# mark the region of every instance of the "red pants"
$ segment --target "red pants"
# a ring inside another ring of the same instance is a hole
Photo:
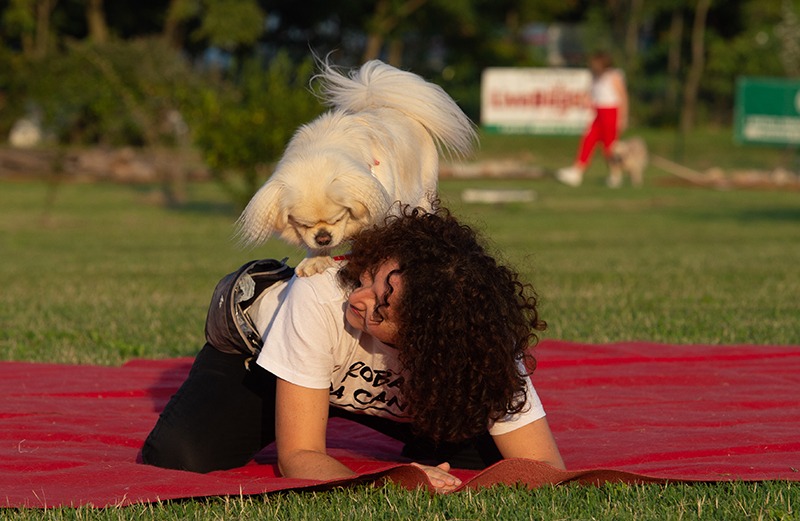
[[[615,106],[614,108],[596,108],[596,115],[593,121],[582,138],[577,159],[577,164],[582,168],[587,167],[590,162],[592,153],[598,142],[603,143],[603,151],[606,158],[609,158],[611,154],[611,148],[618,136],[618,110]]]

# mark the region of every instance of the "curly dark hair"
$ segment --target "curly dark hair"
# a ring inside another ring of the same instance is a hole
[[[487,251],[477,233],[435,202],[433,212],[406,206],[396,215],[388,217],[384,224],[367,229],[353,239],[349,262],[339,271],[340,283],[349,288],[356,288],[362,272],[374,273],[383,262],[390,259],[398,262],[403,283],[400,302],[396,305],[400,335],[395,344],[407,374],[402,393],[409,407],[415,432],[438,442],[461,441],[485,432],[490,422],[521,411],[525,406],[525,375],[520,374],[518,363],[524,360],[531,371],[535,364],[527,350],[539,340],[534,331],[543,331],[547,324],[538,316],[536,295],[530,284],[523,284],[514,270],[497,262]]]

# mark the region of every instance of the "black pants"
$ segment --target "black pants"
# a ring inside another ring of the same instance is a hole
[[[244,466],[259,451],[275,439],[275,387],[276,377],[253,362],[246,367],[247,356],[223,353],[207,343],[196,358],[186,380],[169,401],[142,447],[142,459],[144,463],[165,468],[187,470],[201,473]],[[481,469],[499,460],[501,456],[488,432],[468,442],[436,444],[412,435],[409,424],[372,416],[356,414],[331,407],[329,416],[346,418],[364,425],[405,443],[402,455],[417,462],[435,464],[446,461],[456,468]]]

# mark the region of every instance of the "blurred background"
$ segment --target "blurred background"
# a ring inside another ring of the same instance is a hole
[[[628,80],[632,129],[668,132],[672,139],[662,154],[680,162],[687,136],[701,128],[723,133],[725,145],[733,142],[737,80],[743,77],[800,78],[800,0],[603,0],[347,0],[140,0],[134,3],[109,0],[1,0],[0,9],[0,177],[42,174],[162,183],[166,203],[182,204],[186,181],[215,178],[239,207],[266,178],[296,127],[323,111],[308,85],[314,71],[313,56],[328,57],[335,64],[351,68],[376,57],[441,85],[476,123],[481,121],[481,75],[489,67],[585,68],[588,54],[598,50],[610,52]],[[577,140],[572,139],[555,162],[569,161]],[[778,160],[791,170],[797,164],[791,152]]]
[[[800,189],[800,0],[305,0],[138,0],[0,0],[0,321],[0,358],[114,364],[134,357],[193,355],[201,340],[208,297],[219,277],[251,258],[289,256],[295,264],[305,253],[276,240],[256,251],[239,247],[232,236],[239,211],[268,176],[296,128],[325,110],[314,94],[314,55],[348,69],[376,57],[441,85],[480,127],[480,148],[473,157],[441,164],[440,196],[456,213],[485,231],[495,247],[540,290],[550,338],[603,342],[637,339],[685,343],[797,344]],[[587,115],[568,132],[550,132],[521,117],[519,128],[489,125],[483,112],[488,70],[500,99],[521,104],[506,113],[518,117],[531,99],[559,109],[565,89],[587,88],[587,57],[597,50],[608,52],[624,73],[631,102],[630,125],[623,138],[643,138],[650,158],[642,188],[606,187],[607,166],[598,151],[579,189],[556,183],[553,173],[573,162]],[[742,86],[756,87],[744,104]],[[550,82],[525,84],[529,77],[544,77]],[[748,113],[751,132],[741,131]]]

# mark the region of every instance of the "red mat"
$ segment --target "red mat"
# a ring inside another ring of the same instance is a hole
[[[462,489],[517,482],[533,487],[576,480],[582,483],[749,480],[800,480],[800,346],[682,346],[639,343],[592,345],[546,341],[535,350],[540,365],[533,377],[568,469],[564,472],[526,460],[503,461],[485,471],[454,471],[464,482]],[[274,453],[269,446],[244,468],[203,475],[155,468],[137,463],[139,449],[162,407],[184,378],[191,361],[187,359],[155,361],[133,361],[122,367],[76,366],[10,362],[0,363],[0,502],[5,507],[110,506],[192,497],[251,494],[291,489],[324,489],[343,484],[389,479],[408,487],[429,486],[423,472],[402,462],[399,443],[345,420],[332,420],[328,441],[332,454],[360,473],[356,479],[328,482],[277,478]]]

